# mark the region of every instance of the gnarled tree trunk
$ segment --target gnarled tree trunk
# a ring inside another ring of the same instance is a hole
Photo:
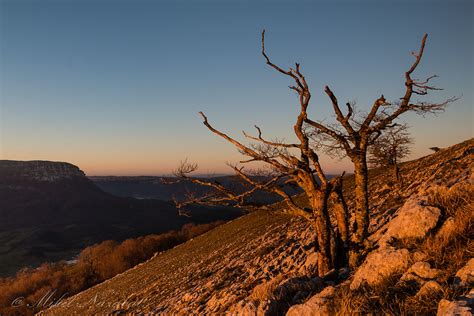
[[[339,177],[334,183],[331,195],[333,203],[333,212],[336,219],[337,225],[337,232],[334,237],[335,237],[335,251],[333,255],[335,259],[334,263],[336,268],[342,267],[347,265],[349,259],[348,254],[350,242],[349,215],[348,209],[343,195],[342,184],[342,177]]]
[[[314,219],[314,226],[316,230],[317,236],[318,267],[318,274],[322,276],[334,268],[334,259],[331,253],[331,224],[327,204],[329,192],[323,191],[317,191],[310,198],[310,203],[313,211]]]
[[[356,203],[355,212],[355,232],[354,239],[356,243],[362,245],[368,234],[369,220],[368,190],[368,170],[366,158],[365,154],[359,156],[354,158],[353,161],[355,168],[355,205]]]
[[[394,163],[392,166],[392,173],[395,181],[399,183],[401,183],[401,180],[399,171],[399,167],[397,163]]]

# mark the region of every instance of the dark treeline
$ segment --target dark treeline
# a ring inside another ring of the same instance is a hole
[[[67,297],[89,288],[110,278],[152,257],[155,253],[169,249],[209,230],[223,223],[223,220],[207,224],[186,224],[178,231],[173,231],[157,235],[149,235],[132,239],[128,239],[120,243],[112,240],[107,240],[84,249],[79,255],[76,262],[72,264],[63,261],[55,263],[45,263],[37,268],[24,268],[13,277],[0,279],[0,315],[31,315]]]

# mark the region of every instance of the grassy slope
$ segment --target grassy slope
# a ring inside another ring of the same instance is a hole
[[[226,256],[243,257],[258,256],[258,249],[249,249],[249,245],[257,239],[262,237],[262,231],[272,235],[278,230],[284,228],[291,218],[286,215],[263,212],[256,212],[231,221],[168,251],[162,253],[147,262],[136,267],[112,279],[81,293],[72,304],[76,314],[118,311],[122,309],[111,306],[98,306],[101,302],[107,305],[110,303],[128,301],[132,304],[145,296],[149,299],[144,305],[158,307],[153,311],[166,310],[166,299],[174,296],[177,290],[182,291],[190,290],[198,285],[207,277],[223,267],[215,267],[204,271],[200,270],[202,266],[212,267],[211,263],[220,262],[224,263]],[[221,286],[226,286],[225,282],[235,282],[233,277],[222,281]],[[99,304],[88,304],[95,299]],[[82,307],[76,305],[75,303],[87,305]],[[62,313],[65,309],[59,309],[58,314]],[[144,306],[145,311],[151,309]]]

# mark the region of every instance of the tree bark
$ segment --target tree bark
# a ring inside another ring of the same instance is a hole
[[[331,270],[334,266],[333,259],[331,253],[331,225],[327,205],[327,201],[329,196],[328,192],[320,191],[322,192],[316,192],[311,198],[311,207],[312,207],[315,220],[314,225],[316,229],[317,236],[318,268],[318,274],[322,276]]]
[[[392,165],[392,170],[393,176],[396,182],[400,183],[401,181],[399,172],[399,168],[397,163],[396,163]]]
[[[342,192],[342,188],[340,189],[336,187],[332,193],[333,203],[334,203],[333,208],[334,214],[336,218],[337,224],[337,230],[334,236],[335,240],[334,263],[335,268],[347,266],[349,259],[349,246],[350,242],[349,238],[350,234],[349,229],[349,218],[347,206],[344,199]]]
[[[353,160],[355,168],[355,201],[356,205],[355,212],[355,233],[354,238],[355,242],[361,245],[365,240],[368,234],[369,220],[368,192],[368,171],[366,157],[365,155],[361,155]]]
[[[342,239],[344,243],[348,243],[350,233],[349,230],[349,218],[347,205],[343,196],[342,189],[335,188],[332,194],[333,199],[334,203],[333,210],[334,208],[334,214],[336,218],[338,230]]]

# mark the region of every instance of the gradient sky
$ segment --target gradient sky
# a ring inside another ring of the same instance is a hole
[[[429,33],[425,56],[414,77],[421,78],[435,73],[441,77],[435,82],[443,91],[430,94],[428,99],[434,101],[453,96],[462,96],[441,115],[422,118],[412,113],[404,116],[416,141],[411,159],[428,154],[431,146],[447,146],[473,137],[473,77],[474,1],[468,1],[278,1],[75,1],[71,0],[51,1],[0,0],[0,159],[66,161],[76,164],[89,175],[113,175],[167,174],[184,158],[199,163],[201,173],[227,171],[224,161],[237,161],[240,156],[231,145],[209,132],[202,124],[198,111],[204,111],[213,125],[241,139],[241,129],[253,132],[253,125],[258,124],[268,138],[277,137],[293,140],[292,127],[298,111],[297,97],[287,87],[291,81],[267,67],[260,53],[260,31],[267,29],[267,52],[275,63],[285,67],[299,61],[313,93],[310,115],[314,120],[331,117],[331,106],[323,91],[324,85],[329,84],[341,102],[355,100],[363,111],[382,93],[391,101],[402,97],[404,72],[413,60],[410,52],[418,49],[423,32]],[[349,162],[323,159],[324,166],[330,173],[351,169]]]

